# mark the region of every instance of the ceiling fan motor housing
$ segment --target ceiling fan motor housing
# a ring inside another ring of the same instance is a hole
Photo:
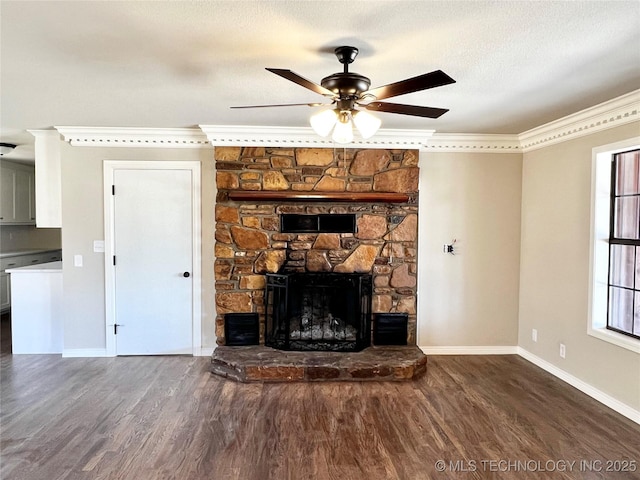
[[[341,64],[348,64],[352,63],[355,59],[359,52],[358,48],[350,46],[341,46],[334,49],[335,54]]]
[[[362,75],[348,71],[348,65],[354,61],[359,51],[356,47],[346,46],[342,46],[335,49],[334,52],[340,63],[344,64],[344,71],[342,72],[333,74],[322,79],[321,86],[331,91],[341,100],[357,100],[363,92],[366,92],[370,86],[370,79]]]
[[[370,82],[369,78],[363,76],[352,72],[347,73],[337,73],[323,78],[321,82],[321,86],[333,92],[341,98],[357,98],[364,92],[368,90],[370,86]]]

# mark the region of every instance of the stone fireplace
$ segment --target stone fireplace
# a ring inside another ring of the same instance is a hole
[[[268,275],[271,283],[281,275],[314,275],[318,278],[341,274],[351,278],[368,278],[370,283],[369,313],[403,313],[408,315],[407,344],[416,344],[416,281],[418,198],[418,150],[406,150],[237,147],[215,147],[217,185],[215,265],[217,320],[216,333],[219,345],[224,345],[224,314],[257,312],[260,325],[260,344],[270,343],[267,308],[274,308],[265,296]],[[299,337],[315,334],[305,332],[304,319],[316,310],[324,318],[316,321],[315,335],[349,336],[352,332],[334,312],[324,312],[312,297],[299,305]],[[290,221],[301,215],[300,228]],[[341,334],[329,333],[331,322]],[[371,325],[367,324],[363,329],[369,335]]]

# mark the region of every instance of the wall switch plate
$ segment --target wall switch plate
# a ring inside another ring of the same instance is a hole
[[[78,254],[74,255],[74,266],[77,267],[82,267],[83,265],[83,256]]]
[[[537,329],[532,329],[532,340],[533,342],[537,342],[537,333],[538,335]]]
[[[104,240],[95,240],[93,243],[93,252],[96,253],[104,253],[105,251],[105,245]]]
[[[565,345],[561,343],[560,345],[560,349],[559,354],[561,358],[565,358],[566,354],[566,349]]]

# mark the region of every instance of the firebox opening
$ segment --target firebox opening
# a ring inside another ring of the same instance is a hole
[[[266,321],[265,344],[272,347],[285,350],[359,351],[370,345],[371,295],[371,275],[359,274],[313,273],[294,273],[292,274],[267,274],[266,301]]]

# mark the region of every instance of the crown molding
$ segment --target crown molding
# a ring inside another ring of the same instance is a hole
[[[366,140],[356,138],[350,145],[338,144],[329,139],[318,136],[311,127],[278,127],[244,126],[200,125],[201,129],[205,134],[213,146],[260,146],[275,147],[348,148],[360,147],[373,148],[405,148],[421,149],[433,134],[435,130],[406,130],[384,129],[379,130],[373,138]]]
[[[629,93],[592,107],[583,110],[524,132],[518,136],[522,150],[525,152],[545,147],[579,137],[640,120],[640,89]]]
[[[337,144],[330,139],[320,137],[309,127],[284,127],[201,125],[197,128],[86,127],[70,126],[54,127],[72,146],[180,148],[200,148],[208,146],[261,146],[278,147],[343,148],[418,149],[425,152],[517,153],[530,151],[640,120],[640,89],[519,134],[475,134],[437,133],[433,130],[380,129],[373,138],[366,140],[356,138],[353,142],[347,145]]]
[[[517,135],[500,134],[456,134],[436,133],[428,141],[423,150],[429,152],[464,152],[487,153],[521,153],[520,143]]]
[[[146,128],[124,127],[89,127],[67,126],[56,126],[55,129],[63,136],[64,140],[68,142],[73,146],[125,147],[168,148],[200,148],[209,144],[207,138],[199,128]]]

